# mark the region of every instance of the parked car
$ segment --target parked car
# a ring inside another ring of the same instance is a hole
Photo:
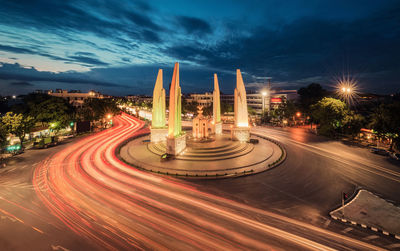
[[[390,157],[391,157],[396,160],[400,160],[400,153],[398,153],[392,152],[394,153],[390,153]]]
[[[376,154],[385,156],[389,155],[389,152],[385,149],[374,147],[370,148],[370,150],[371,152]]]

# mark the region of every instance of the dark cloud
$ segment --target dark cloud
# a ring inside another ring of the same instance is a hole
[[[38,71],[34,68],[26,68],[22,67],[18,64],[10,64],[2,63],[0,69],[0,79],[5,80],[31,81],[45,81],[60,82],[71,83],[88,84],[96,86],[119,87],[127,87],[124,85],[122,85],[93,78],[89,75],[83,73],[67,72],[61,73],[57,73],[42,71]]]
[[[178,16],[177,19],[179,23],[189,35],[190,34],[204,35],[212,33],[212,29],[210,24],[204,20],[198,18],[186,16]]]
[[[303,86],[302,79],[323,75],[320,79],[326,83],[330,81],[334,74],[353,71],[364,73],[369,73],[369,78],[364,78],[362,73],[359,79],[366,88],[374,88],[371,76],[380,75],[382,70],[386,70],[386,82],[389,87],[400,83],[397,76],[400,69],[400,8],[391,9],[377,13],[372,16],[352,21],[328,20],[309,18],[303,18],[282,26],[278,31],[261,27],[250,31],[250,35],[232,38],[230,37],[212,47],[206,47],[195,44],[177,44],[165,49],[165,53],[179,60],[189,60],[211,68],[230,70],[238,68],[250,75],[261,76],[272,76],[276,82],[297,82]],[[344,69],[343,65],[351,65],[352,68]]]
[[[187,66],[182,65],[183,82],[195,90],[207,89],[201,78],[208,79],[213,70],[225,74],[229,81],[233,80],[231,73],[237,68],[241,69],[247,83],[255,83],[258,76],[271,76],[274,82],[294,88],[316,79],[327,84],[337,74],[349,69],[360,73],[359,79],[363,86],[372,90],[387,88],[385,92],[399,89],[398,74],[400,70],[400,9],[398,3],[390,0],[380,3],[376,1],[338,1],[319,4],[290,0],[288,4],[275,4],[277,8],[271,8],[271,3],[261,1],[255,9],[254,3],[234,3],[220,10],[227,2],[211,3],[216,8],[205,11],[194,8],[191,3],[184,4],[171,1],[169,5],[155,7],[153,2],[139,1],[117,1],[113,2],[94,0],[90,2],[77,0],[69,1],[54,1],[37,0],[33,1],[2,1],[0,8],[1,23],[0,34],[4,39],[0,48],[9,59],[6,52],[30,55],[39,55],[49,59],[91,68],[87,73],[51,73],[39,74],[36,70],[19,67],[12,69],[3,65],[0,69],[1,78],[29,81],[35,79],[64,82],[94,81],[99,86],[117,83],[127,84],[144,91],[152,89],[153,70],[167,62],[178,61],[197,66],[184,71]],[[69,43],[75,45],[65,50]],[[57,35],[60,40],[60,47],[56,40]],[[229,89],[231,85],[227,83],[224,88]],[[47,41],[46,34],[52,34]],[[33,37],[38,33],[44,36]],[[134,74],[125,71],[139,72]]]
[[[108,63],[103,62],[98,59],[90,57],[84,56],[70,56],[69,58],[76,62],[82,63],[90,65],[105,66],[109,65],[108,64]]]
[[[156,24],[152,21],[150,17],[147,16],[133,11],[130,11],[125,13],[125,17],[134,23],[141,27],[142,27],[153,30],[159,30],[162,28]]]
[[[0,51],[12,52],[13,53],[30,54],[34,54],[35,52],[29,49],[16,47],[5,45],[0,45]]]
[[[143,39],[148,42],[153,43],[157,43],[161,42],[161,40],[157,34],[157,33],[154,32],[149,30],[144,30],[142,33]]]
[[[13,82],[9,84],[12,86],[18,86],[23,87],[34,86],[34,85],[28,82],[22,81],[20,82]]]
[[[70,1],[61,2],[59,1],[38,1],[20,3],[22,2],[6,1],[0,7],[0,14],[2,17],[2,24],[23,28],[29,27],[38,31],[59,35],[65,39],[74,39],[76,33],[90,33],[99,37],[108,39],[119,45],[122,40],[127,36],[137,41],[156,42],[160,42],[159,35],[155,33],[165,29],[154,22],[147,12],[152,9],[146,2],[138,1],[133,4],[134,6],[127,6],[116,4],[105,4],[100,1],[97,4],[93,3],[89,5],[83,2],[76,4],[76,2]],[[135,5],[140,12],[136,11],[134,7]],[[94,10],[96,11],[87,11],[86,9]],[[83,40],[78,42],[86,43]],[[11,50],[14,48],[7,48]]]
[[[97,56],[93,53],[89,52],[77,52],[75,53],[74,54],[74,55],[79,56],[84,56],[95,57]]]

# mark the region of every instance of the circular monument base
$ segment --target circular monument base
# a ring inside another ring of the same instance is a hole
[[[278,144],[267,139],[256,136],[251,137],[259,142],[255,144],[246,142],[232,141],[229,134],[216,135],[213,140],[203,141],[201,142],[188,138],[186,149],[180,154],[170,159],[163,159],[162,157],[166,152],[166,142],[148,143],[149,135],[143,136],[135,139],[129,142],[120,148],[120,157],[127,163],[138,168],[157,173],[171,175],[184,178],[225,178],[252,174],[264,171],[281,163],[285,158],[285,150]]]

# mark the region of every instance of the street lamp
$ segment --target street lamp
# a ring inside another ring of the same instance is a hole
[[[268,93],[266,92],[268,91],[263,91],[261,92],[262,96],[262,114],[263,118],[265,114],[265,99]]]
[[[356,100],[354,99],[358,96],[357,94],[358,90],[357,81],[353,78],[349,76],[343,76],[342,78],[338,79],[337,86],[337,95],[345,101],[348,105],[352,105],[352,103]]]

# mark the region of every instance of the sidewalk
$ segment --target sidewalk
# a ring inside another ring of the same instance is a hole
[[[347,222],[353,225],[358,225],[364,228],[368,228],[376,232],[380,232],[385,235],[390,235],[400,240],[400,208],[366,190],[359,190],[356,196],[349,202],[343,206],[329,213],[333,219],[341,221],[345,223]]]

